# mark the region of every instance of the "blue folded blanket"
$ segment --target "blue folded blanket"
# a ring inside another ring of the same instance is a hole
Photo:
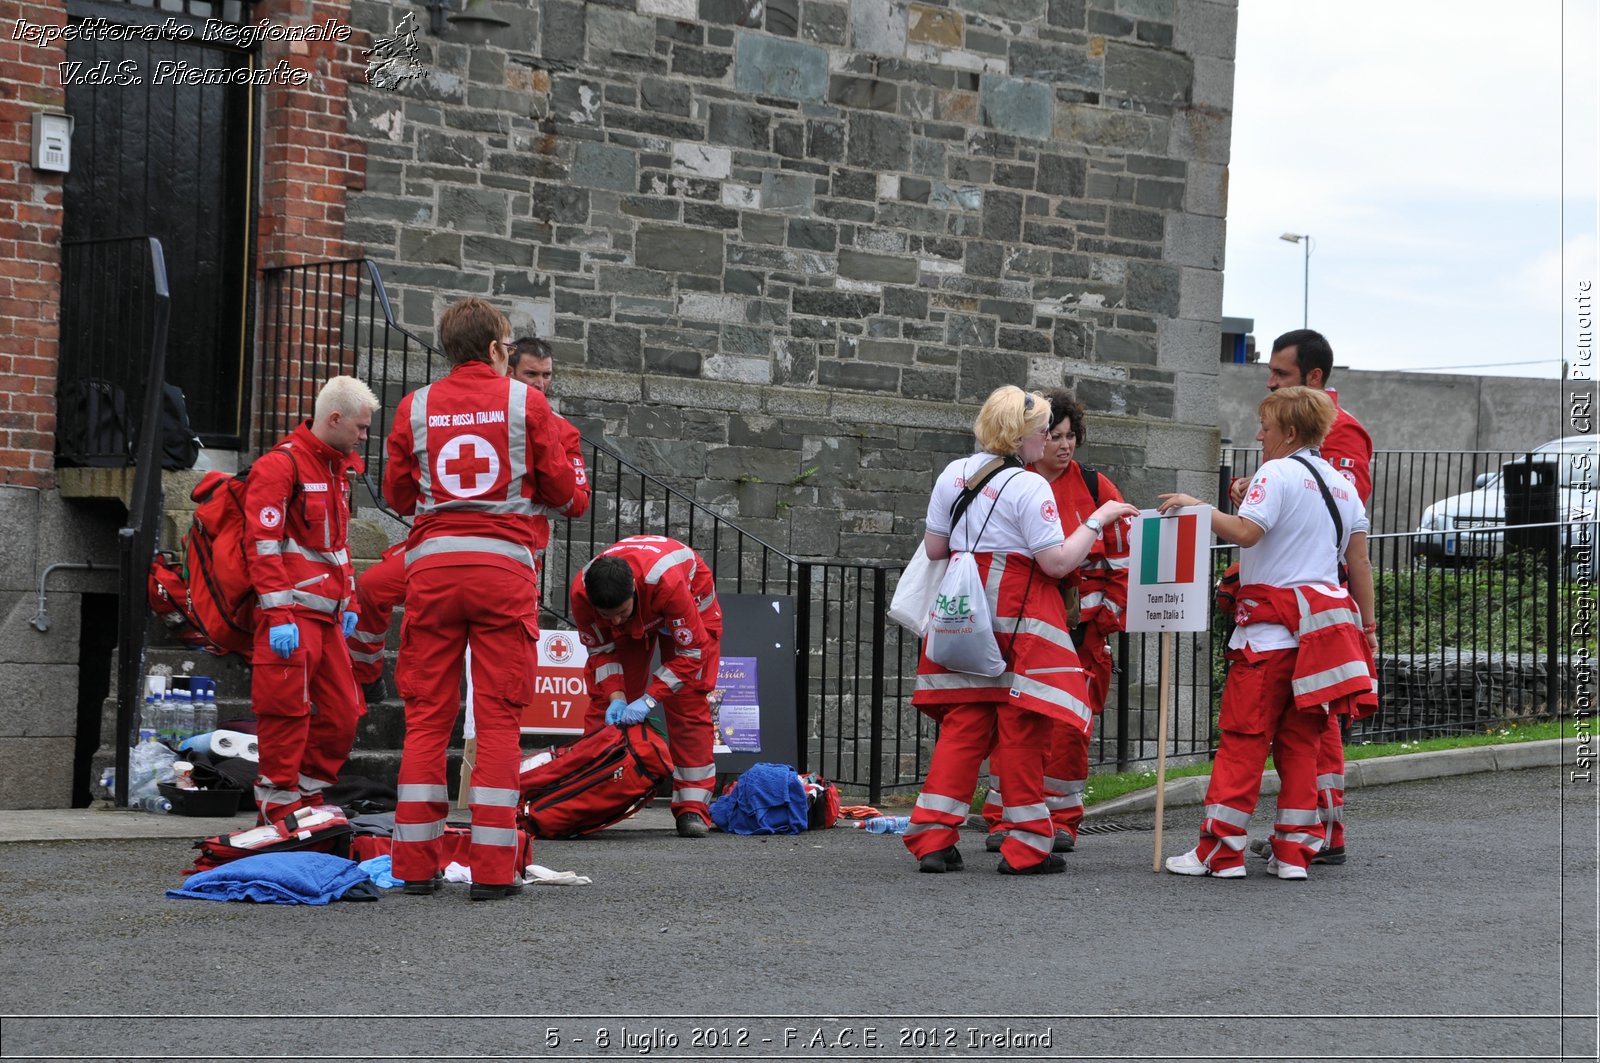
[[[252,855],[191,876],[181,889],[167,890],[168,898],[189,898],[218,901],[249,901],[259,903],[325,905],[344,896],[358,885],[369,882],[368,874],[356,862],[327,853],[289,852]]]
[[[724,832],[749,835],[796,834],[806,831],[808,826],[808,804],[804,788],[794,768],[789,765],[758,763],[741,775],[730,792],[715,800],[709,808],[715,826]]]

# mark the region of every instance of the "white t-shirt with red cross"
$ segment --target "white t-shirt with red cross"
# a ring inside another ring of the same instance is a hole
[[[1371,523],[1353,485],[1310,448],[1296,452],[1318,470],[1339,514],[1343,530],[1336,553],[1333,549],[1334,526],[1325,501],[1311,472],[1292,456],[1264,462],[1251,481],[1237,514],[1263,528],[1265,533],[1255,545],[1240,550],[1240,585],[1259,584],[1282,588],[1314,584],[1338,586],[1338,562],[1344,557],[1352,532],[1369,532]],[[1299,641],[1288,628],[1278,624],[1261,623],[1238,627],[1229,643],[1234,650],[1247,645],[1257,651],[1297,647]]]
[[[996,456],[983,452],[951,462],[940,474],[930,497],[926,520],[927,531],[949,538],[951,551],[1033,554],[1063,543],[1065,536],[1051,487],[1039,474],[1019,468],[1005,468],[992,477],[965,512],[955,530],[950,527],[950,511],[966,488],[969,479],[979,479],[983,470]]]

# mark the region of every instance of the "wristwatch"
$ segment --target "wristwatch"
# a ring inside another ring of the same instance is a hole
[[[1089,529],[1098,538],[1102,535],[1104,526],[1097,518],[1090,516],[1083,521],[1083,526]]]

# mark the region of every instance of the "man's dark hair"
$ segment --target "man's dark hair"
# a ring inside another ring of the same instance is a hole
[[[635,592],[632,570],[625,561],[617,557],[602,556],[595,559],[584,571],[583,576],[585,589],[592,606],[602,610],[616,609],[632,598]]]
[[[553,350],[547,341],[533,336],[527,336],[515,340],[512,346],[512,351],[508,359],[508,366],[509,370],[515,370],[524,356],[539,360],[553,360]]]
[[[1315,330],[1299,329],[1282,334],[1273,341],[1272,350],[1273,355],[1284,348],[1295,347],[1297,365],[1304,383],[1311,369],[1322,369],[1321,386],[1326,387],[1333,365],[1333,354],[1330,345],[1324,336]]]

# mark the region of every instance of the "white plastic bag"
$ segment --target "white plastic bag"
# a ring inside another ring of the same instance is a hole
[[[929,659],[950,670],[986,677],[998,676],[1007,669],[993,631],[992,618],[983,583],[971,552],[960,552],[953,556],[929,611],[925,651]]]
[[[887,613],[887,617],[920,637],[924,635],[937,591],[948,567],[948,559],[933,561],[928,558],[925,545],[920,543],[900,578]]]

